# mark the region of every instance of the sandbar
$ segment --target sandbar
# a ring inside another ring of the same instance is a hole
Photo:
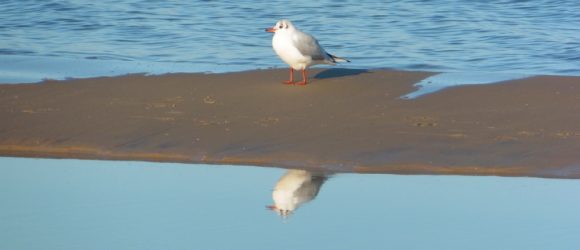
[[[131,75],[57,81],[49,80],[34,84],[0,84],[0,155],[7,156],[172,162],[266,166],[336,172],[516,176],[580,179],[580,76],[538,76],[492,84],[453,87],[412,99],[400,98],[416,90],[414,84],[436,73],[387,70],[331,69],[313,69],[310,73],[312,80],[307,86],[284,85],[288,72],[283,68],[218,74],[186,73],[158,75]]]

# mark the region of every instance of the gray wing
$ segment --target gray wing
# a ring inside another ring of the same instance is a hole
[[[327,177],[326,176],[316,175],[312,175],[309,180],[305,182],[295,191],[294,196],[302,199],[298,202],[307,202],[315,198],[319,192],[319,191],[321,187],[327,179]]]
[[[326,53],[323,48],[319,45],[318,41],[312,36],[308,34],[302,32],[298,32],[293,38],[293,44],[299,51],[302,55],[309,56],[314,60],[326,60]]]

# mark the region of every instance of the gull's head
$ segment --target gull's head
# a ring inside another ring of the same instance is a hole
[[[291,21],[283,19],[283,20],[278,21],[274,26],[266,29],[265,31],[268,32],[275,33],[286,32],[294,30],[295,28],[292,23]]]
[[[272,193],[272,197],[274,201],[274,204],[266,207],[269,209],[276,212],[279,215],[285,218],[289,216],[300,204],[299,199],[296,195],[295,185],[295,176],[286,174],[281,179],[277,184],[275,188]],[[302,182],[305,180],[296,180]],[[288,184],[288,181],[293,182]]]
[[[270,206],[266,206],[266,208],[275,212],[280,216],[283,218],[287,218],[292,214],[293,210],[286,209],[277,207],[276,205],[268,205]]]

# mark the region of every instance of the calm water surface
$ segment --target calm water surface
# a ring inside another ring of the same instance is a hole
[[[273,203],[271,192],[285,181],[304,182],[294,173],[279,169],[154,163],[0,158],[0,249],[364,249],[381,248],[404,249],[580,249],[580,199],[580,181],[524,178],[369,175],[332,175],[307,187],[297,209],[284,218],[264,207]],[[452,79],[464,79],[464,72],[499,72],[505,80],[540,74],[580,75],[580,14],[577,1],[468,1],[464,0],[375,2],[371,1],[269,1],[262,3],[251,1],[152,1],[131,0],[74,1],[24,0],[20,1],[0,1],[0,82],[34,82],[47,78],[106,76],[141,72],[157,74],[169,72],[221,72],[285,66],[271,50],[271,35],[262,31],[281,18],[289,18],[301,29],[315,35],[330,52],[351,59],[350,68],[385,68],[452,72]],[[438,89],[441,78],[449,86],[449,74],[420,83],[425,90]],[[406,97],[413,98],[426,92],[418,92]]]
[[[260,3],[253,1],[155,1],[134,0],[71,1],[24,0],[20,1],[0,1],[0,82],[33,82],[45,78],[83,77],[143,72],[151,73],[180,72],[220,72],[285,66],[275,55],[271,48],[271,35],[262,31],[281,18],[290,18],[301,29],[315,35],[330,52],[351,59],[350,68],[385,68],[455,72],[502,72],[528,74],[580,75],[580,15],[578,1],[514,1],[470,1],[462,0],[428,1],[411,0],[387,2],[367,1],[268,1]]]
[[[325,182],[315,184],[319,193],[284,219],[264,207],[272,203],[272,190],[293,175],[285,170],[269,168],[131,162],[0,158],[0,249],[307,249],[580,249],[580,199],[580,183],[576,180],[450,176],[410,176],[345,174],[329,176]]]

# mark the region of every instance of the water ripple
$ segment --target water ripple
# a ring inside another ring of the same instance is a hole
[[[136,63],[152,63],[167,62],[166,72],[177,64],[183,64],[178,68],[203,72],[208,70],[220,72],[233,67],[237,69],[250,69],[286,66],[275,56],[271,48],[271,35],[263,32],[263,28],[270,26],[279,18],[291,18],[299,28],[315,35],[330,52],[353,60],[349,67],[360,68],[386,68],[440,71],[477,71],[580,75],[580,17],[577,1],[551,1],[547,0],[529,1],[415,1],[411,0],[383,3],[372,1],[284,1],[274,0],[263,3],[243,1],[147,1],[143,0],[65,1],[24,0],[22,1],[0,1],[0,56],[0,79],[6,73],[12,56],[45,57],[40,61],[50,61],[50,58],[75,60],[82,64],[82,59],[110,64],[119,61],[132,61]]]

